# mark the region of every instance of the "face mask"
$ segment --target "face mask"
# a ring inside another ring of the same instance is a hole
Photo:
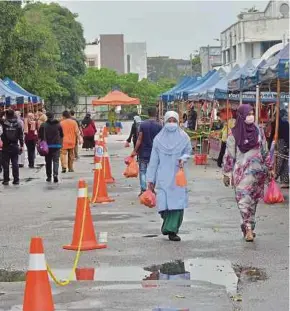
[[[253,124],[255,120],[254,116],[252,115],[248,116],[247,115],[245,122],[247,124]]]
[[[176,123],[167,123],[166,122],[165,127],[168,131],[172,132],[177,130],[178,124]]]

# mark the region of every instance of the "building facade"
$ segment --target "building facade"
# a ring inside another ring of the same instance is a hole
[[[147,78],[147,55],[146,42],[136,43],[138,42],[134,43],[125,43],[125,57],[124,61],[125,65],[125,73],[134,73],[138,74],[140,80]]]
[[[289,6],[287,1],[271,0],[268,4],[265,10],[261,12],[253,10],[255,12],[243,12],[238,15],[238,21],[222,32],[220,37],[223,66],[230,70],[236,64],[243,64],[250,59],[261,58],[266,51],[273,46],[279,43],[288,41],[289,35]]]
[[[100,45],[98,41],[94,42],[96,43],[88,44],[86,45],[85,50],[86,63],[87,67],[100,68],[101,68],[100,57]]]
[[[221,47],[219,46],[208,46],[204,47],[200,47],[199,51],[199,55],[201,64],[201,71],[202,75],[204,75],[209,71],[213,69],[222,65],[222,58]]]

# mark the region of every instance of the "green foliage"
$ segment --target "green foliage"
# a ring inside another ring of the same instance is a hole
[[[198,56],[195,56],[192,60],[192,65],[196,65],[201,64],[201,61],[200,56],[196,55]]]

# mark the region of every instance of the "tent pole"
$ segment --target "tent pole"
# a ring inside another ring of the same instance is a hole
[[[275,133],[274,138],[276,151],[277,149],[278,143],[277,145],[278,139],[279,123],[280,105],[280,91],[281,93],[280,79],[277,79],[277,91],[276,108],[276,114]],[[277,164],[277,158],[278,154],[277,152],[275,153],[274,172],[276,172]]]
[[[260,124],[259,123],[259,108],[260,100],[259,102],[260,96],[260,92],[259,85],[256,85],[256,99],[255,114],[256,125]]]
[[[242,91],[240,91],[239,96],[239,102],[241,106],[243,102],[242,94]]]
[[[226,106],[226,112],[227,126],[227,136],[228,138],[229,130],[229,99],[227,99]]]

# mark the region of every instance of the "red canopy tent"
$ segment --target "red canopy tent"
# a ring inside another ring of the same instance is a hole
[[[132,98],[120,91],[116,90],[115,90],[102,97],[103,98],[93,100],[92,103],[95,106],[108,105],[112,106],[129,105],[138,105],[140,104],[140,100],[137,98]]]

